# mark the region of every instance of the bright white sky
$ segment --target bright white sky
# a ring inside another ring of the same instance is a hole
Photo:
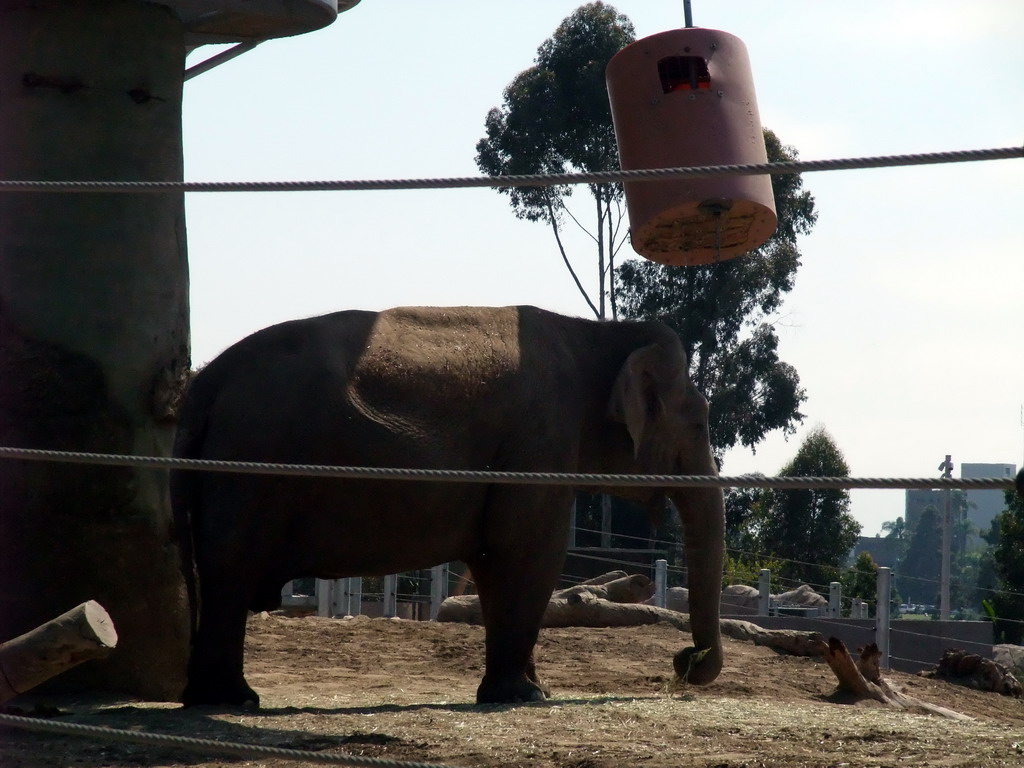
[[[802,242],[803,263],[782,315],[780,355],[797,368],[808,395],[805,426],[788,441],[776,434],[757,448],[727,453],[723,473],[775,473],[795,453],[808,429],[821,424],[833,435],[856,476],[934,476],[946,452],[960,462],[1021,463],[1024,386],[1021,334],[1024,329],[1024,160],[1003,160],[959,165],[804,174],[818,205],[819,224]],[[329,27],[302,37],[273,41],[186,84],[184,119],[186,181],[416,178],[477,175],[474,157],[487,109],[500,104],[503,89],[518,72],[532,65],[536,49],[581,2],[574,0],[521,0],[515,3],[472,0],[364,0]],[[548,228],[515,219],[504,195],[481,189],[384,192],[190,194],[187,198],[194,362],[199,365],[251,331],[283,320],[347,308],[381,309],[397,305],[530,304],[585,317],[589,311],[562,264]],[[1024,143],[1024,3],[1019,0],[863,0],[856,4],[810,0],[693,0],[694,22],[738,35],[749,47],[762,122],[809,159],[1012,146]],[[639,38],[683,25],[680,0],[619,0],[614,6],[633,20]],[[853,512],[869,536],[903,512],[903,491],[854,491]],[[576,266],[592,288],[596,283],[594,255],[586,238],[570,238]],[[218,49],[207,46],[189,58],[190,66]]]

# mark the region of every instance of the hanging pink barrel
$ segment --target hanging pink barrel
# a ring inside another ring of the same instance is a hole
[[[701,28],[685,28],[657,34],[633,43],[614,56],[607,66],[606,77],[621,166],[623,170],[708,165],[764,163],[767,159],[748,56],[742,40],[725,32]],[[633,250],[652,261],[675,265],[699,265],[733,257],[757,248],[773,234],[777,221],[770,178],[765,174],[625,182]]]

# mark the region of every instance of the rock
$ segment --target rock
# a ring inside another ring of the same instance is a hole
[[[1024,646],[1008,644],[998,644],[993,647],[993,660],[1004,667],[1019,680],[1024,681]]]
[[[666,608],[682,613],[689,613],[689,589],[682,587],[670,587],[666,593]]]
[[[746,585],[729,585],[723,589],[721,603],[723,613],[757,614],[759,600],[759,592],[756,588]]]
[[[826,607],[828,604],[828,600],[816,592],[813,588],[808,585],[804,584],[792,590],[779,594],[775,598],[779,604],[803,607]]]

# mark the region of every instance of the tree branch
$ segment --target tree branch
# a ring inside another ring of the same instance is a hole
[[[594,197],[596,205],[597,225],[598,276],[600,319],[605,319],[605,306],[606,286],[604,240],[604,212],[602,207],[603,201],[600,192],[600,186],[591,186],[591,191]]]
[[[561,199],[559,202],[561,210],[568,214],[568,215],[577,226],[589,237],[596,243],[598,242],[597,238],[577,219],[569,208],[565,204]]]
[[[556,218],[550,197],[547,197],[547,205],[549,218],[558,247],[564,263],[584,299],[597,318],[601,317],[600,313],[594,305],[581,283],[568,258],[561,240]]]
[[[614,266],[615,252],[614,245],[616,228],[613,224],[611,212],[611,204],[613,195],[612,188],[608,187],[606,191],[607,195],[605,202],[605,215],[608,231],[608,236],[607,245],[608,251],[609,295],[612,320],[617,320],[617,305],[615,291],[615,277]]]

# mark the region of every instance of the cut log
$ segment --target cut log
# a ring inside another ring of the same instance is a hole
[[[949,709],[928,703],[895,690],[881,675],[879,664],[880,653],[877,645],[872,644],[862,649],[856,662],[851,656],[844,643],[834,636],[826,643],[822,642],[822,653],[839,682],[835,698],[876,701],[884,705],[901,709],[912,709],[960,720],[971,720],[967,716]]]
[[[823,636],[819,633],[794,630],[769,630],[747,621],[735,619],[721,619],[721,634],[736,640],[753,642],[755,645],[769,647],[777,651],[791,655],[816,657],[822,655]]]
[[[117,643],[117,635],[111,619],[104,608],[96,601],[88,601],[31,631],[0,645],[0,704],[26,692],[48,679],[84,661],[108,656]]]
[[[554,594],[542,618],[542,626],[547,628],[562,627],[600,627],[633,626],[665,622],[682,631],[691,632],[690,615],[641,603],[619,603],[606,600],[588,591],[573,588]],[[729,619],[721,621],[722,632],[727,636],[774,649],[787,654],[803,656],[820,656],[823,638],[819,633],[790,630],[769,630],[745,621]],[[437,621],[476,624],[484,623],[478,596],[459,596],[449,598],[441,604]]]
[[[1024,693],[1021,684],[1007,668],[996,661],[959,649],[948,649],[944,653],[939,663],[933,670],[921,675],[942,679],[978,690],[994,692],[1003,695],[1021,698]]]
[[[602,585],[629,575],[624,570],[615,570],[586,580],[580,583],[583,585]]]

